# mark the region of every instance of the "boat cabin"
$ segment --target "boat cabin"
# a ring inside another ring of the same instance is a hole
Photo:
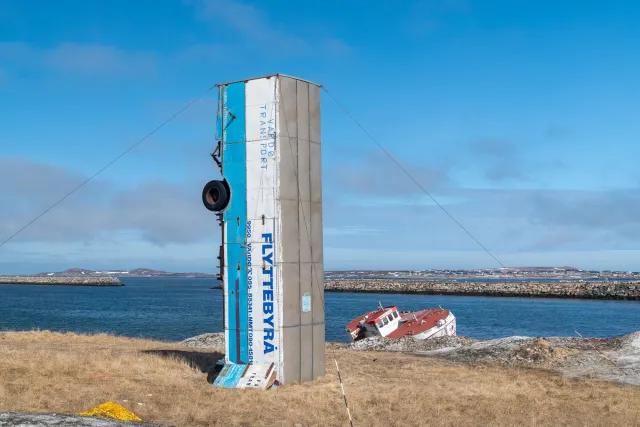
[[[396,306],[389,307],[385,307],[370,314],[367,319],[368,324],[376,328],[379,334],[384,337],[386,336],[398,328],[400,317]]]

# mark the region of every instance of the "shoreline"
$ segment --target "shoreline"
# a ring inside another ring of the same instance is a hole
[[[124,285],[119,278],[105,277],[43,277],[21,276],[0,276],[0,285],[17,285],[32,286],[36,285],[53,286],[83,286],[106,287],[119,287]]]

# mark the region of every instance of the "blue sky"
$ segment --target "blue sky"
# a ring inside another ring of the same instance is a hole
[[[462,224],[507,265],[573,265],[580,268],[639,270],[640,251],[639,139],[640,59],[636,53],[640,37],[640,5],[634,2],[422,0],[396,3],[371,1],[290,3],[282,1],[194,0],[158,2],[92,1],[4,1],[0,5],[0,238],[8,236],[211,85],[220,82],[278,72],[302,77],[325,85]],[[214,143],[216,98],[212,93],[0,249],[0,273],[25,273],[79,266],[98,269],[147,267],[181,271],[215,271],[219,233],[213,216],[200,205],[201,186],[217,174],[208,156]],[[497,267],[496,262],[485,253],[384,156],[326,95],[322,101],[325,256],[326,268],[466,268]]]

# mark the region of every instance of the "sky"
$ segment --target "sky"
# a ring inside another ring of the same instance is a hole
[[[640,98],[640,4],[632,1],[606,1],[409,0],[399,3],[370,0],[308,2],[211,0],[148,2],[3,0],[0,4],[0,241],[10,236],[215,83],[275,73],[293,75],[322,84],[461,225],[506,266],[569,265],[586,269],[640,270],[640,126],[637,103]],[[220,176],[209,155],[214,145],[217,92],[213,91],[0,248],[0,274],[31,273],[77,267],[96,269],[154,268],[175,271],[215,272],[220,232],[214,215],[203,207],[200,194],[205,183]],[[325,268],[338,269],[492,268],[500,266],[378,148],[325,93],[321,101]]]

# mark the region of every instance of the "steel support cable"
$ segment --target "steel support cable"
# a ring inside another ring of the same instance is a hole
[[[115,158],[104,166],[83,182],[73,189],[60,199],[46,209],[41,213],[0,243],[0,247],[4,246],[7,243],[50,211],[84,186],[105,170],[127,154],[158,131],[209,93],[216,86],[214,85],[209,88],[172,115],[151,131]]]
[[[277,81],[282,107],[287,139],[295,175],[297,191],[299,203],[299,211],[301,211],[310,251],[311,258],[312,280],[312,284],[315,281],[318,292],[324,294],[324,277],[322,283],[322,289],[320,286],[320,282],[317,275],[317,268],[315,268],[315,263],[313,255],[313,250],[312,246],[311,235],[305,213],[304,209],[301,205],[300,194],[300,188],[299,171],[297,165],[297,155],[294,160],[294,155],[287,120],[284,103],[284,98],[282,93],[281,87]],[[338,379],[343,397],[344,402],[348,417],[350,426],[354,426],[351,414],[338,363],[335,353],[335,350],[332,346],[332,354],[336,367]],[[325,308],[324,298],[321,299],[323,313],[326,311]],[[299,141],[296,136],[296,141]]]
[[[616,363],[608,357],[600,350],[593,344],[588,340],[581,334],[576,330],[575,329],[576,334],[585,341],[591,345],[591,347],[612,365],[622,372],[625,376],[629,375],[629,373],[623,368]]]
[[[323,89],[331,98],[346,114],[368,137],[371,141],[387,155],[401,170],[405,175],[419,187],[421,191],[425,194],[457,225],[490,256],[502,267],[506,269],[506,266],[490,251],[466,228],[441,204],[437,201],[427,189],[397,160],[393,157],[389,151],[384,148],[360,123],[347,109],[342,103],[340,103],[323,85]]]
[[[375,144],[409,177],[449,218],[453,221],[473,240],[490,256],[502,267],[505,268],[507,267],[474,236],[449,212],[424,188],[416,178],[412,176],[402,164],[398,161],[368,132],[348,110],[345,106],[341,103],[323,86],[323,89],[331,98],[346,114],[368,137]],[[597,351],[600,355],[608,361],[625,375],[629,375],[624,369],[614,362],[592,344],[593,349]],[[400,351],[403,353],[408,353],[417,354],[414,352],[410,352]],[[576,332],[581,338],[585,338],[577,331]]]

